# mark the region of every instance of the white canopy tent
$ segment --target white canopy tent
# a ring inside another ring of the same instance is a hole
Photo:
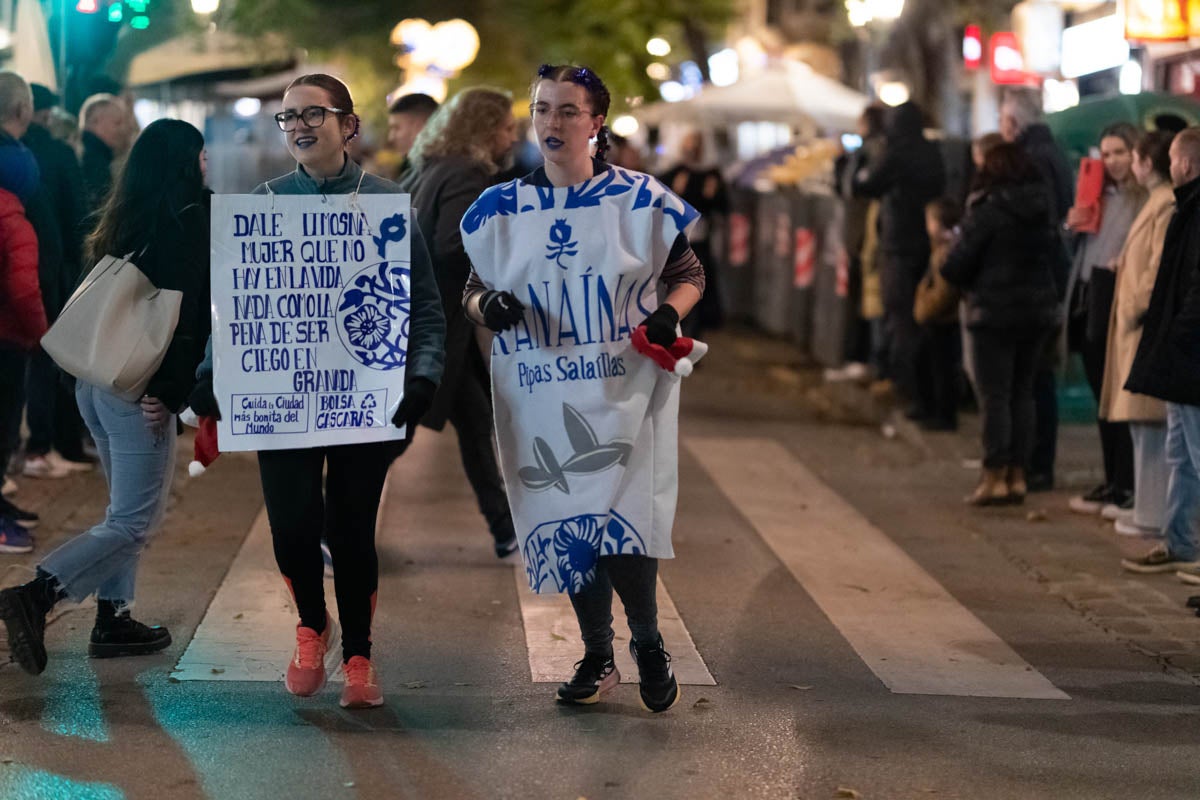
[[[805,64],[786,61],[769,65],[760,72],[749,75],[728,87],[706,87],[689,100],[674,103],[658,102],[633,112],[642,124],[680,123],[701,126],[723,126],[746,122],[767,122],[784,123],[812,134],[853,131],[858,117],[869,102],[869,97],[816,72]]]
[[[15,16],[15,29],[12,35],[13,48],[11,64],[6,65],[30,82],[37,82],[54,90],[57,86],[56,68],[48,35],[48,29],[41,5],[37,0],[17,0]]]

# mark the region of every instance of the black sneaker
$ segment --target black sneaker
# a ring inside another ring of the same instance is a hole
[[[1026,478],[1027,488],[1027,492],[1033,493],[1053,491],[1055,484],[1053,473],[1043,473],[1029,472]]]
[[[630,651],[639,670],[640,694],[643,707],[647,710],[656,713],[668,710],[677,702],[680,696],[679,687],[671,669],[671,655],[665,651],[661,635],[656,641],[644,646],[631,641]]]
[[[495,541],[494,548],[497,558],[503,559],[518,552],[519,544],[515,535],[503,541]]]
[[[1099,514],[1104,506],[1112,502],[1114,498],[1116,489],[1108,485],[1101,485],[1096,487],[1087,494],[1071,497],[1068,504],[1071,511],[1083,514]]]
[[[620,674],[611,655],[607,656],[595,654],[585,653],[584,658],[575,664],[575,673],[569,681],[561,684],[557,691],[556,699],[561,703],[582,704],[593,704],[599,702],[601,696],[617,686],[620,681]]]
[[[1187,608],[1197,609],[1198,616],[1200,613],[1200,595],[1193,595],[1188,597],[1186,604]]]
[[[98,619],[91,633],[88,651],[89,656],[95,658],[104,658],[151,654],[162,650],[171,644],[171,637],[167,629],[160,626],[148,626],[131,618],[127,612],[105,620]]]
[[[12,520],[25,529],[31,529],[36,528],[40,521],[39,515],[33,512],[18,507],[6,498],[0,498],[0,516],[5,517]]]
[[[43,673],[47,663],[47,655],[44,642],[46,611],[42,609],[31,591],[25,586],[17,586],[0,591],[0,617],[6,625],[10,654],[23,670],[32,675]]]

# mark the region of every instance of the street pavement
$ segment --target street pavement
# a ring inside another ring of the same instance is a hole
[[[229,453],[199,478],[188,478],[183,446],[167,522],[141,564],[136,616],[171,628],[175,643],[159,656],[98,661],[85,657],[92,606],[59,608],[47,632],[50,667],[34,679],[11,664],[0,666],[0,800],[166,798],[964,798],[1200,798],[1200,622],[1182,605],[1190,591],[1169,576],[1127,576],[1117,560],[1141,544],[1119,539],[1100,520],[1068,513],[1066,498],[1095,479],[1099,453],[1090,426],[1064,426],[1058,471],[1065,487],[1019,507],[971,511],[960,502],[976,477],[962,462],[978,456],[977,420],[967,416],[958,434],[927,434],[894,419],[863,389],[821,386],[817,372],[785,344],[742,333],[711,336],[712,353],[684,386],[675,560],[661,565],[661,623],[683,685],[682,702],[661,716],[643,711],[629,682],[592,708],[562,708],[552,702],[554,686],[581,652],[566,602],[528,594],[519,565],[497,561],[460,467],[452,432],[425,431],[392,469],[380,518],[381,583],[373,640],[386,706],[352,713],[337,707],[338,680],[313,699],[292,698],[281,684],[295,621],[272,561],[254,459]],[[27,580],[40,555],[101,517],[106,497],[98,475],[23,482],[16,500],[44,514],[34,555],[0,557],[0,584]]]

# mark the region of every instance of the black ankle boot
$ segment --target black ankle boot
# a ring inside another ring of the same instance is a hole
[[[25,584],[0,591],[0,617],[6,626],[11,657],[29,674],[37,675],[44,671],[47,663],[47,653],[44,645],[45,619],[59,596],[52,579],[40,575],[35,580]]]
[[[155,653],[169,646],[172,641],[168,630],[160,626],[148,626],[131,618],[128,610],[119,610],[112,601],[99,600],[95,625],[92,631],[88,651],[90,657],[104,658]]]

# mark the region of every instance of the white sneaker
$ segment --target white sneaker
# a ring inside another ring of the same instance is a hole
[[[47,456],[27,456],[22,472],[25,477],[41,479],[60,479],[69,476],[69,471],[52,463]]]
[[[824,372],[823,377],[826,382],[834,382],[863,381],[870,377],[870,370],[867,364],[859,362],[851,362],[844,365],[840,368],[827,368]]]
[[[1143,537],[1155,537],[1161,534],[1160,529],[1135,524],[1132,519],[1118,518],[1114,523],[1114,529],[1117,535]]]
[[[1183,566],[1175,573],[1178,579],[1184,583],[1195,585],[1200,585],[1200,565]]]
[[[1100,515],[1106,520],[1116,522],[1125,511],[1118,504],[1110,503],[1105,505],[1101,508]]]
[[[86,473],[94,470],[94,464],[89,461],[73,461],[65,458],[55,451],[51,451],[46,457],[56,468],[69,472]]]
[[[19,488],[15,481],[9,478],[5,477],[3,483],[2,494],[5,498],[16,494]]]

